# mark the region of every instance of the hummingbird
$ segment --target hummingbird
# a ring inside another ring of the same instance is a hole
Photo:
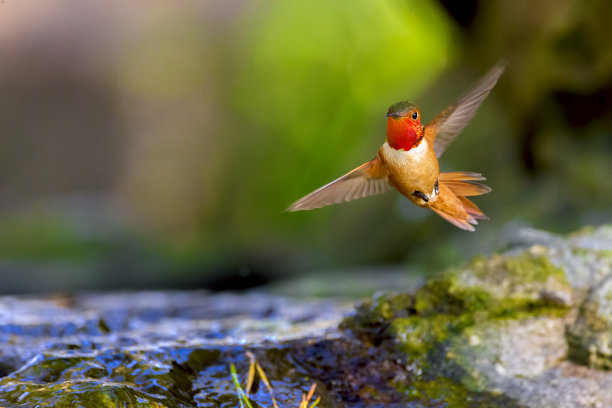
[[[464,129],[505,70],[505,63],[498,63],[467,92],[454,103],[446,108],[426,124],[422,125],[421,111],[414,103],[406,101],[398,102],[390,106],[387,112],[386,140],[373,159],[296,201],[286,210],[291,211],[308,210],[379,194],[394,188],[417,206],[435,211],[440,216],[460,229],[474,231],[479,219],[489,219],[468,197],[488,193],[492,189],[480,182],[487,179],[477,172],[454,172],[440,173],[438,159],[449,145]]]

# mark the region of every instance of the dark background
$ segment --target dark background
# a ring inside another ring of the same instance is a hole
[[[563,233],[612,220],[612,43],[609,29],[612,13],[608,1],[531,1],[315,0],[223,0],[132,3],[118,0],[102,2],[4,0],[0,9],[0,293],[155,288],[241,289],[286,278],[295,279],[288,286],[300,292],[309,276],[337,276],[336,286],[348,286],[353,276],[369,276],[371,287],[392,283],[396,273],[428,274],[482,252],[500,249],[517,228],[528,226]],[[291,202],[371,158],[384,140],[386,107],[399,100],[411,99],[420,106],[426,121],[450,103],[501,58],[509,60],[509,68],[469,126],[442,157],[441,170],[470,170],[486,174],[493,193],[474,199],[492,220],[482,222],[474,234],[458,230],[432,213],[416,208],[395,192],[339,206],[298,213],[283,212]],[[325,294],[325,285],[313,285],[310,294]]]

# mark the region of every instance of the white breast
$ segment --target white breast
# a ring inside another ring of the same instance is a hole
[[[383,150],[386,162],[392,166],[399,166],[403,167],[409,163],[416,165],[426,158],[428,146],[427,140],[424,138],[418,146],[408,151],[404,150],[396,150],[389,146],[388,142],[385,142],[383,146]]]
[[[393,149],[386,141],[383,145],[382,152],[386,166],[387,166],[398,172],[406,171],[406,169],[411,169],[416,166],[420,166],[423,161],[427,160],[428,144],[427,140],[424,138],[418,146],[408,151]],[[427,195],[430,204],[438,199],[438,194],[434,188],[431,192],[422,191]]]

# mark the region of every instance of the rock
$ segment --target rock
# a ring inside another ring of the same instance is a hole
[[[490,315],[506,315],[544,307],[569,307],[573,305],[573,292],[563,270],[553,265],[544,254],[544,249],[539,246],[534,246],[519,254],[494,255],[488,258],[478,257],[466,267],[458,270],[453,270],[431,280],[415,294],[416,301],[415,307],[421,314],[446,313],[457,314],[482,311]]]
[[[404,294],[381,294],[362,303],[355,313],[344,320],[341,327],[351,331],[375,345],[401,351],[406,367],[419,367],[415,371],[421,378],[451,380],[473,391],[504,395],[521,406],[533,407],[612,407],[612,372],[597,372],[596,368],[612,369],[612,227],[606,226],[595,229],[586,229],[565,238],[532,230],[517,234],[506,252],[476,259],[464,267],[450,270],[429,280],[411,296]],[[527,239],[521,243],[521,235]]]
[[[529,248],[537,248],[553,265],[562,268],[568,281],[572,287],[579,300],[585,297],[589,289],[612,273],[612,225],[607,225],[597,228],[587,227],[567,237],[563,237],[542,231],[530,229],[522,229],[506,240],[511,250],[507,253],[519,253]]]
[[[448,366],[459,365],[463,371],[456,378],[472,389],[486,390],[501,393],[527,407],[612,407],[612,396],[609,392],[609,388],[612,384],[612,374],[575,366],[565,360],[568,349],[564,334],[567,319],[556,319],[545,316],[527,319],[512,319],[492,322],[488,325],[479,325],[469,328],[460,336],[454,337],[448,347]],[[478,345],[471,345],[469,339],[474,336],[482,339]],[[446,369],[449,375],[456,375],[458,369]]]
[[[570,358],[574,361],[589,366],[602,369],[612,370],[612,275],[594,289],[582,305],[576,320],[568,329],[568,339],[570,346]]]
[[[104,294],[88,294],[66,297],[39,298],[21,297],[0,297],[0,365],[3,369],[0,385],[0,407],[40,405],[103,407],[129,406],[148,407],[217,407],[222,400],[237,406],[238,402],[230,373],[230,364],[235,363],[244,379],[249,365],[246,351],[255,351],[272,379],[277,397],[284,405],[297,405],[300,394],[308,391],[313,382],[293,367],[284,365],[287,354],[284,344],[298,344],[305,339],[315,338],[322,341],[340,337],[336,327],[343,315],[352,307],[351,303],[331,300],[307,301],[255,293],[242,295],[191,292],[151,292]],[[320,383],[316,392],[326,404],[332,405],[336,395]],[[269,397],[262,388],[252,396],[254,401],[265,401]]]

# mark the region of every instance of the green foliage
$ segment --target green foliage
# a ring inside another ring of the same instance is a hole
[[[229,233],[239,235],[232,238],[235,242],[250,240],[255,236],[298,233],[297,239],[321,249],[340,234],[349,233],[355,228],[344,222],[340,232],[329,226],[331,211],[321,210],[315,218],[301,214],[284,214],[283,210],[294,200],[371,158],[384,140],[385,112],[392,103],[415,96],[431,83],[448,61],[452,45],[450,24],[433,0],[410,4],[403,1],[373,2],[364,0],[331,2],[290,0],[271,2],[261,9],[261,2],[246,14],[243,23],[243,47],[226,51],[239,61],[230,79],[231,95],[229,108],[231,128],[225,139],[233,153],[231,162],[227,162],[229,180],[224,180],[229,201],[220,208],[232,213]],[[330,234],[308,232],[322,229]]]
[[[77,231],[75,227],[63,219],[46,214],[25,214],[18,217],[5,217],[0,220],[0,253],[3,259],[20,259],[46,261],[60,260],[75,261],[87,261],[101,257],[115,251],[119,243],[106,241],[99,237],[85,237]]]
[[[109,256],[128,244],[114,237],[106,241],[99,231],[84,235],[72,222],[53,215],[44,220],[29,211],[33,204],[71,197],[90,190],[120,203],[127,212],[111,215],[123,231],[136,231],[137,246],[150,248],[173,265],[165,271],[205,271],[261,264],[263,270],[295,271],[409,261],[414,268],[429,272],[464,260],[475,253],[491,250],[500,229],[511,220],[561,232],[587,222],[597,223],[609,218],[612,189],[609,173],[611,123],[605,100],[612,70],[606,2],[543,4],[536,10],[525,0],[517,5],[493,1],[478,9],[472,26],[462,29],[435,0],[294,0],[246,1],[237,6],[218,0],[202,5],[182,2],[150,5],[121,13],[115,24],[76,26],[72,5],[59,19],[36,7],[23,11],[27,24],[8,27],[14,50],[24,58],[7,58],[4,68],[9,87],[0,95],[3,115],[2,184],[0,259],[88,261]],[[414,100],[428,120],[462,94],[500,55],[508,58],[509,68],[470,124],[440,160],[442,171],[472,170],[484,173],[494,192],[475,200],[491,220],[479,225],[478,234],[466,235],[431,213],[418,209],[395,193],[312,212],[288,214],[282,211],[293,201],[372,158],[385,137],[385,111],[398,100]],[[36,49],[28,46],[26,32],[49,32]],[[65,30],[78,33],[78,44],[54,40]],[[40,65],[43,49],[53,49],[56,58]],[[87,218],[96,219],[97,208],[86,201]],[[45,69],[24,70],[22,63]]]

